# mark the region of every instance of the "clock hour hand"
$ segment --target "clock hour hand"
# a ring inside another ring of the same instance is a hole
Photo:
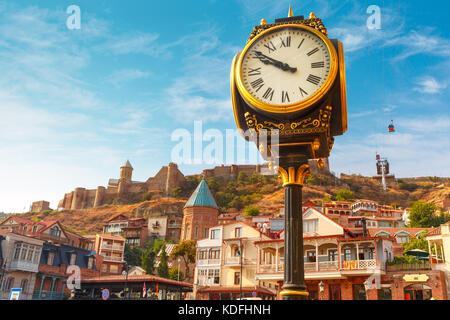
[[[262,52],[254,50],[255,56],[263,63],[267,65],[267,64],[271,64],[278,68],[283,70],[284,71],[289,71],[293,73],[297,72],[297,68],[293,68],[291,67],[287,64],[269,57],[263,54]]]

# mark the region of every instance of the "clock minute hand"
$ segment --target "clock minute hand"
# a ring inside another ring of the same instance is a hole
[[[271,64],[278,68],[282,69],[284,71],[289,71],[293,73],[297,72],[297,68],[293,68],[291,67],[287,64],[269,57],[260,52],[255,50],[254,52],[259,60],[265,64]]]

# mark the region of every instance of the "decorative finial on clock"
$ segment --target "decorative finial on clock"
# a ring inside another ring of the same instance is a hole
[[[262,20],[261,18],[260,25],[266,25],[267,23],[267,21],[263,18]]]
[[[288,17],[293,17],[294,16],[293,11],[290,3],[289,10]]]
[[[309,16],[309,19],[315,19],[316,17],[316,16],[312,11]]]

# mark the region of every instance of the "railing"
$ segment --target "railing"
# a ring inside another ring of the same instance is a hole
[[[101,247],[101,249],[112,250],[119,251],[123,251],[124,247],[123,246],[115,245],[110,245],[102,244]]]
[[[278,268],[276,264],[266,264],[260,265],[259,264],[257,273],[277,273],[284,272],[284,264],[280,264],[282,263],[278,264]]]
[[[104,260],[104,261],[119,262],[123,262],[123,258],[121,257],[107,256],[103,256]]]
[[[428,260],[423,263],[405,263],[393,265],[386,265],[387,271],[407,271],[426,270],[431,270],[431,266]]]
[[[225,265],[240,265],[241,263],[241,259],[238,255],[237,257],[226,257],[225,260]],[[255,261],[257,260],[253,259],[242,258],[242,263],[243,265],[254,264],[257,262]]]
[[[11,262],[9,269],[12,270],[18,270],[32,272],[38,272],[39,264],[30,262],[29,261],[19,260],[15,260]]]
[[[339,261],[322,261],[324,262],[319,262],[319,271],[336,271],[339,269],[338,262]]]
[[[221,260],[219,259],[199,259],[201,260],[197,260],[197,265],[216,265],[220,264]]]
[[[353,270],[364,269],[375,268],[377,265],[375,260],[359,260],[359,262],[356,260],[351,260],[349,261],[343,261],[342,264],[342,269],[345,270]]]
[[[32,300],[62,300],[64,295],[63,294],[62,292],[46,291],[42,290],[44,291],[39,292],[39,290],[35,290],[33,293],[32,298]]]
[[[168,226],[166,227],[171,228],[180,228],[183,226],[180,224],[168,224]]]

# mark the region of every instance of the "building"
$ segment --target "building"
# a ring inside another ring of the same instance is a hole
[[[184,214],[181,233],[181,240],[197,240],[205,238],[208,236],[208,230],[210,227],[218,224],[218,218],[219,212],[218,207],[211,193],[205,180],[202,180],[197,187],[185,205],[183,211]]]
[[[129,218],[123,214],[119,214],[109,219],[104,225],[103,228],[103,234],[109,234],[117,236],[121,236],[126,239],[125,243],[131,246],[138,246],[143,247],[147,242],[149,237],[149,233],[147,224],[147,220],[144,218]]]
[[[369,227],[367,228],[369,235],[374,237],[381,236],[391,239],[393,244],[393,248],[394,256],[402,255],[404,250],[403,249],[402,244],[410,241],[411,238],[417,238],[421,235],[425,235],[427,230],[424,228],[375,228]]]
[[[121,199],[130,200],[142,199],[142,194],[152,191],[159,191],[166,195],[171,195],[174,188],[184,186],[186,180],[184,176],[178,168],[177,164],[171,163],[161,168],[159,172],[153,177],[148,178],[146,182],[133,181],[132,176],[133,168],[128,160],[120,167],[120,172],[119,179],[109,179],[107,188],[100,186],[96,189],[77,188],[73,191],[64,195],[63,199],[59,201],[58,207],[67,210],[83,209],[93,207],[98,207],[104,204],[110,204]]]
[[[163,239],[169,241],[179,242],[180,240],[183,220],[183,216],[182,212],[174,211],[169,212],[163,212],[159,214],[155,213],[149,216],[148,221],[148,226],[149,238],[154,239]]]
[[[447,296],[450,296],[450,221],[438,227],[431,230],[426,234],[425,238],[428,242],[429,252],[431,252],[430,259],[431,265],[434,270],[442,270],[445,276],[447,292]]]
[[[121,235],[122,233],[122,228],[127,227],[128,225],[129,218],[126,216],[122,214],[117,214],[119,215],[114,216],[107,220],[105,224],[103,226],[103,233],[108,234],[117,235]]]
[[[43,201],[37,201],[32,203],[31,210],[33,212],[40,212],[52,209],[48,206],[51,204],[47,201],[41,200]]]
[[[102,300],[102,290],[106,288],[110,291],[110,300],[114,300],[126,298],[129,299],[167,300],[179,300],[192,291],[192,284],[172,280],[151,275],[132,275],[114,275],[91,278],[83,278],[81,281],[81,292],[77,295],[77,299]],[[143,298],[144,287],[146,294]]]
[[[124,261],[124,254],[125,238],[120,236],[105,234],[97,234],[95,238],[95,242],[94,251],[98,254],[103,256],[103,260],[101,272],[108,274],[121,274]]]
[[[45,242],[43,246],[38,272],[36,276],[36,281],[34,285],[33,300],[60,300],[71,295],[71,291],[67,287],[67,281],[70,275],[75,271],[67,268],[70,266],[77,266],[80,270],[80,278],[100,276],[101,265],[103,261],[102,257],[94,254],[89,250],[83,249],[69,245],[57,245]]]
[[[340,300],[358,300],[366,297],[361,291],[364,287],[364,282],[371,276],[377,273],[381,274],[385,273],[385,263],[393,258],[391,241],[383,237],[371,237],[367,236],[357,237],[344,227],[314,208],[309,208],[303,212],[304,234],[304,261],[306,285],[311,299]],[[283,284],[284,274],[284,231],[282,231],[279,239],[255,242],[258,249],[258,263],[255,280],[267,284],[271,284],[278,295]]]
[[[49,242],[59,244],[65,244],[89,250],[92,250],[93,248],[88,238],[82,236],[76,233],[68,231],[58,220],[46,221],[34,221],[29,219],[16,216],[10,216],[0,223],[0,232],[11,232],[37,238]]]
[[[0,249],[2,259],[0,273],[0,300],[8,300],[11,289],[16,288],[22,288],[20,300],[31,300],[33,295],[33,289],[39,269],[39,263],[44,243],[42,240],[19,234],[2,230],[0,233]]]
[[[196,299],[223,300],[233,300],[239,298],[242,291],[242,297],[250,297],[255,295],[264,299],[273,299],[276,295],[268,289],[260,286],[255,283],[255,275],[257,264],[256,259],[257,255],[255,243],[262,240],[270,240],[270,238],[262,233],[257,229],[243,221],[237,221],[228,224],[216,226],[209,228],[209,235],[207,239],[197,241],[197,253],[196,266],[194,274],[194,292]]]

